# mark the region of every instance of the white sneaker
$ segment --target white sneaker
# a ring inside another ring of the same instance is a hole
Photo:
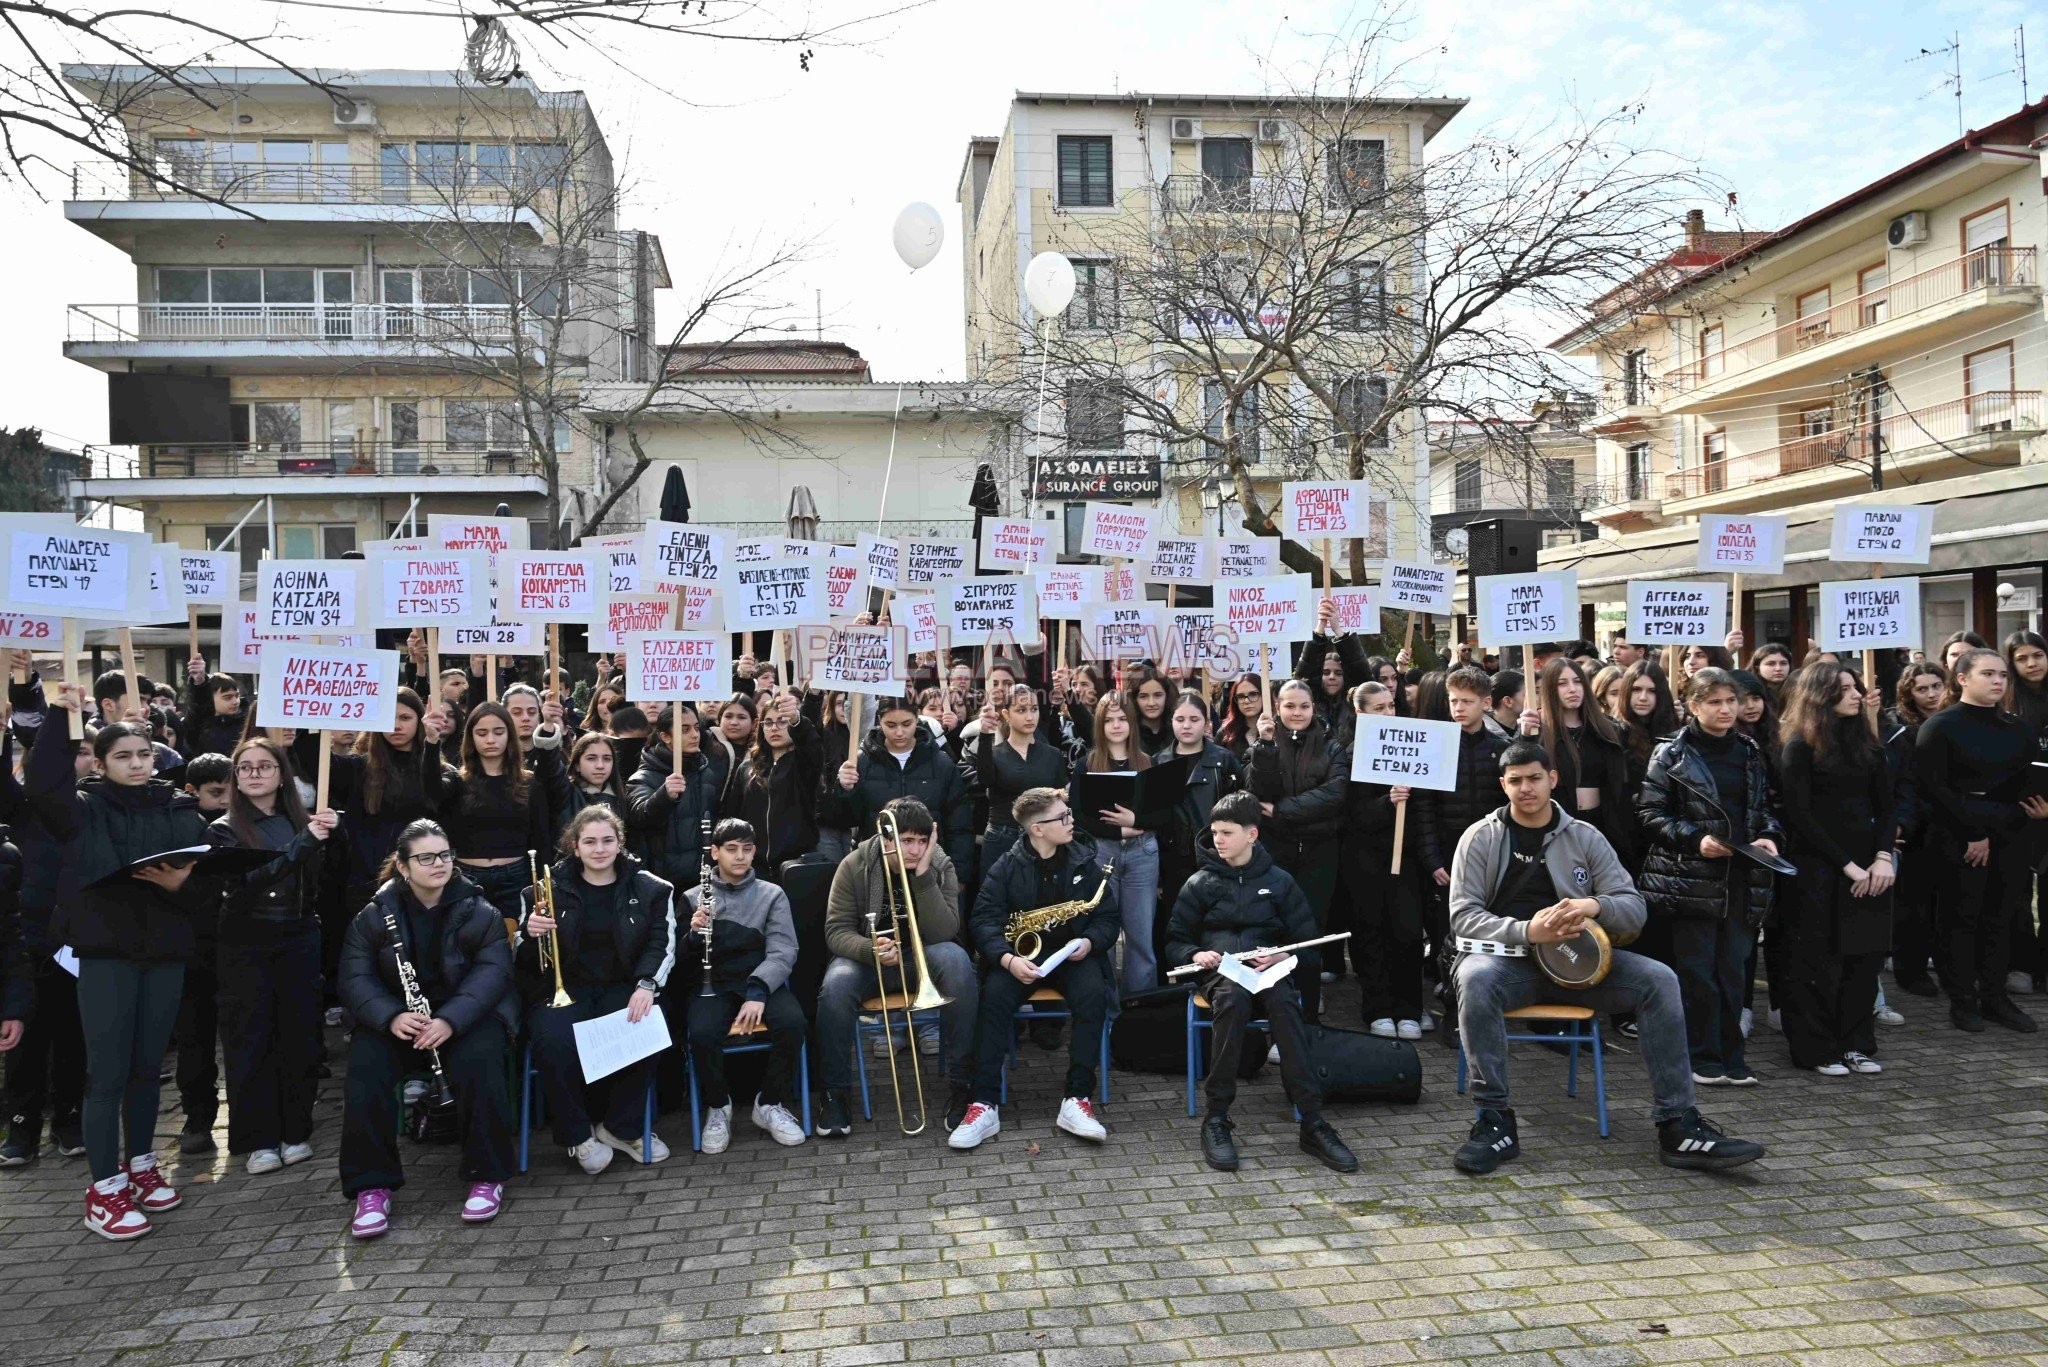
[[[1860,1074],[1878,1074],[1883,1072],[1883,1067],[1877,1060],[1858,1051],[1851,1051],[1845,1054],[1843,1062],[1854,1072]]]
[[[807,1137],[803,1128],[794,1115],[784,1106],[778,1103],[763,1104],[757,1097],[751,1112],[752,1123],[769,1134],[777,1143],[787,1146],[801,1145]]]
[[[703,1123],[701,1137],[701,1152],[708,1154],[723,1153],[729,1145],[732,1105],[729,1101],[723,1106],[707,1110]]]
[[[612,1149],[594,1135],[568,1149],[569,1156],[575,1160],[586,1175],[596,1176],[604,1171],[610,1164],[613,1158]]]
[[[344,1023],[346,1018],[344,1008],[336,1006],[326,1008],[323,1017],[323,1023],[326,1028],[340,1028]]]
[[[636,1162],[646,1161],[645,1154],[651,1152],[651,1161],[658,1164],[670,1157],[670,1150],[657,1134],[649,1135],[645,1151],[640,1138],[625,1139],[614,1135],[602,1124],[593,1126],[593,1140],[610,1150],[619,1152]]]
[[[1381,1017],[1373,1020],[1369,1028],[1372,1035],[1387,1038],[1395,1038],[1397,1034],[1397,1028],[1395,1022],[1392,1018]]]
[[[1878,1023],[1890,1026],[1903,1026],[1906,1022],[1906,1018],[1901,1014],[1887,1005],[1880,1005],[1874,1012],[1874,1017]]]
[[[1070,1098],[1063,1099],[1056,1121],[1057,1128],[1084,1139],[1095,1142],[1103,1142],[1107,1136],[1107,1130],[1096,1117],[1092,1100],[1088,1098]]]
[[[315,1155],[311,1143],[290,1143],[282,1146],[279,1152],[282,1163],[288,1167],[308,1160]]]
[[[280,1170],[284,1165],[280,1152],[275,1149],[258,1149],[250,1153],[245,1160],[245,1170],[250,1175],[264,1175]]]
[[[1419,1041],[1422,1036],[1422,1027],[1419,1021],[1405,1019],[1398,1022],[1396,1032],[1399,1039],[1414,1041]]]
[[[2009,995],[2026,995],[2033,992],[2033,980],[2030,973],[2019,970],[2010,970],[2006,980],[2006,990]]]
[[[1324,970],[1319,973],[1320,982],[1324,984],[1333,984],[1338,980],[1337,976],[1333,971]]]
[[[960,1123],[953,1128],[948,1139],[949,1147],[958,1150],[974,1149],[988,1139],[1000,1133],[1000,1121],[997,1107],[977,1102],[970,1104]]]
[[[1832,1077],[1844,1077],[1849,1075],[1850,1069],[1846,1062],[1836,1061],[1817,1066],[1813,1071],[1823,1076]]]
[[[880,1061],[888,1061],[902,1046],[902,1036],[896,1032],[877,1032],[870,1037],[871,1058]]]
[[[1267,1060],[1268,1064],[1277,1066],[1280,1062],[1280,1054],[1277,1044],[1271,1044],[1268,1049]]]
[[[1742,1037],[1746,1039],[1750,1037],[1753,1026],[1753,1009],[1745,1007],[1741,1011],[1739,1027]]]
[[[1424,1011],[1419,1019],[1419,1028],[1424,1033],[1434,1032],[1437,1027],[1437,1020],[1432,1013]]]

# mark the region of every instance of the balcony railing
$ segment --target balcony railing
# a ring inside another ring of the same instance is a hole
[[[540,197],[578,183],[557,169],[524,174],[515,168],[468,166],[272,165],[245,163],[203,163],[164,166],[159,173],[171,186],[116,162],[85,162],[72,167],[70,199],[85,201],[133,201],[188,202],[218,199],[230,202],[436,206],[454,213],[469,205],[532,204]]]
[[[1815,348],[1850,334],[1900,318],[1988,286],[2028,286],[2037,283],[2034,248],[1984,247],[1777,328],[1740,339],[1663,372],[1658,378],[1667,393],[1683,393],[1747,371],[1780,358]]]
[[[464,440],[399,443],[365,439],[345,439],[327,442],[291,441],[210,444],[164,444],[135,447],[86,447],[85,479],[147,479],[180,478],[227,480],[283,476],[512,476],[541,474],[538,463],[526,449]]]
[[[1290,211],[1297,209],[1309,192],[1298,179],[1281,176],[1221,177],[1197,174],[1169,175],[1160,185],[1162,207],[1170,211],[1195,212]]]
[[[2041,425],[2041,391],[1989,391],[1927,408],[1889,414],[1874,424],[1866,423],[1802,437],[1778,446],[1667,475],[1665,498],[1676,500],[1721,493],[1838,464],[1868,467],[1874,444],[1884,454],[1929,448],[1989,433],[2038,430]]]
[[[142,303],[70,306],[67,340],[74,343],[375,342],[475,343],[509,341],[513,331],[513,310],[508,306],[411,304],[220,304]]]

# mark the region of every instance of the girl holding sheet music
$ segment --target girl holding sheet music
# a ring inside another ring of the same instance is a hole
[[[1150,990],[1159,985],[1155,931],[1160,872],[1159,846],[1155,833],[1157,822],[1141,828],[1141,818],[1128,807],[1114,806],[1097,812],[1077,811],[1077,817],[1096,835],[1098,855],[1112,867],[1110,878],[1121,914],[1124,934],[1120,987],[1126,993]],[[1074,783],[1068,792],[1079,796],[1081,774],[1140,772],[1153,763],[1135,737],[1131,705],[1123,693],[1109,692],[1100,697],[1093,712],[1091,746],[1075,768]]]

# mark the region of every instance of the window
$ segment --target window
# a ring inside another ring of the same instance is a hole
[[[1111,158],[1113,139],[1107,136],[1062,136],[1057,139],[1057,202],[1062,207],[1108,207],[1112,205],[1112,175]]]
[[[518,143],[518,160],[523,182],[533,187],[559,189],[566,185],[568,164],[568,149],[563,143]]]
[[[281,540],[278,558],[289,560],[310,559],[319,558],[316,547],[320,528],[312,526],[284,526],[279,529]]]
[[[1702,448],[1704,488],[1705,492],[1722,492],[1726,486],[1726,433],[1721,429],[1704,434]]]
[[[2005,282],[2010,228],[2009,204],[2002,202],[1967,217],[1962,220],[1963,250],[1965,254],[1965,285],[1970,288]]]
[[[1063,505],[1063,545],[1062,554],[1072,557],[1079,556],[1084,533],[1087,503],[1070,502]]]
[[[506,401],[450,398],[444,402],[444,425],[447,444],[450,448],[518,452],[524,445],[519,418],[514,405]]]
[[[1066,312],[1066,325],[1069,331],[1098,331],[1113,328],[1117,320],[1116,282],[1112,263],[1104,260],[1074,260],[1072,264],[1076,278],[1075,295]]]
[[[1374,427],[1380,422],[1386,406],[1388,389],[1387,381],[1382,377],[1353,377],[1340,382],[1337,389],[1337,399],[1339,407],[1339,440],[1348,445],[1354,434],[1364,434],[1363,446],[1368,449],[1387,449],[1391,443],[1385,426]]]
[[[1717,378],[1725,372],[1724,332],[1720,324],[1701,329],[1699,336],[1699,372],[1702,379]]]
[[[420,414],[417,400],[391,401],[386,408],[391,448],[391,474],[418,474],[420,469]]]
[[[1120,449],[1123,443],[1124,414],[1120,398],[1115,389],[1083,381],[1069,381],[1065,387],[1068,446],[1080,449]]]
[[[1889,297],[1885,292],[1888,281],[1888,263],[1880,262],[1861,271],[1858,276],[1859,326],[1871,326],[1884,321],[1889,315]]]
[[[1200,159],[1204,207],[1240,206],[1247,201],[1252,182],[1253,154],[1251,141],[1244,138],[1204,138],[1200,144]]]
[[[2014,352],[2012,343],[2007,342],[1967,355],[1964,359],[1964,380],[1972,432],[1992,430],[2011,430],[2014,418],[2013,370]]]
[[[1831,287],[1823,286],[1797,297],[1795,309],[1797,322],[1796,334],[1799,347],[1816,345],[1826,340],[1830,334]]]
[[[328,446],[336,461],[336,473],[347,473],[356,453],[356,408],[353,400],[329,400],[326,405],[326,431]]]
[[[1798,422],[1799,436],[1810,437],[1823,435],[1833,430],[1834,424],[1834,411],[1832,405],[1809,408],[1799,414]]]
[[[258,402],[250,404],[250,439],[258,449],[289,453],[301,451],[302,424],[300,403],[296,401],[282,402]]]
[[[357,530],[354,524],[322,525],[320,529],[322,559],[341,559],[357,549]]]
[[[1649,500],[1652,481],[1651,448],[1649,443],[1635,443],[1627,447],[1625,480],[1627,501],[1632,502]]]
[[[1341,330],[1358,331],[1376,329],[1384,324],[1386,313],[1386,286],[1383,266],[1377,262],[1363,262],[1339,268],[1332,272],[1333,295],[1332,324]]]
[[[1545,506],[1552,511],[1562,512],[1571,510],[1575,505],[1575,462],[1568,458],[1549,458],[1544,461],[1545,487]]]
[[[1622,375],[1622,404],[1628,408],[1647,404],[1648,385],[1647,350],[1638,348],[1626,352],[1623,358]]]
[[[309,267],[158,267],[157,272],[157,302],[165,304],[279,304],[349,303],[353,297],[353,272],[347,269],[324,269]]]
[[[1355,209],[1367,206],[1385,193],[1385,141],[1377,139],[1345,139],[1331,143],[1326,150],[1326,207],[1334,209]]]
[[[1483,472],[1481,460],[1474,458],[1457,459],[1454,469],[1454,500],[1456,511],[1472,511],[1481,508],[1483,498]]]
[[[347,145],[344,141],[317,142],[301,139],[158,138],[155,145],[159,173],[190,189],[233,197],[302,199],[318,189],[330,193],[337,177],[346,184]],[[329,169],[325,182],[314,165]]]
[[[260,519],[250,519],[236,531],[233,524],[207,525],[204,530],[205,541],[208,547],[234,550],[239,556],[241,573],[254,574],[268,546],[268,527],[262,524]],[[231,532],[235,532],[235,543],[231,548],[222,545]]]

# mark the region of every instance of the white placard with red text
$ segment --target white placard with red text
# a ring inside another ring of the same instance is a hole
[[[1280,539],[1271,537],[1251,537],[1247,538],[1221,538],[1214,543],[1215,554],[1214,573],[1218,579],[1243,579],[1272,577],[1280,572]]]
[[[587,622],[596,614],[609,579],[609,558],[599,551],[540,551],[515,554],[501,559],[499,566],[499,592],[510,619],[534,622]]]
[[[938,611],[935,597],[929,594],[898,594],[892,599],[890,610],[892,624],[905,633],[906,648],[913,655],[938,651]]]
[[[0,649],[17,649],[36,650],[48,648],[61,648],[62,618],[7,612],[0,612]]]
[[[1041,616],[1053,620],[1079,620],[1081,607],[1086,604],[1105,601],[1106,582],[1103,566],[1055,566],[1036,570],[1031,575]]]
[[[292,642],[272,642],[262,645],[258,673],[256,725],[299,729],[388,732],[394,728],[400,656],[392,651],[346,649]]]
[[[1451,615],[1455,570],[1452,566],[1426,562],[1404,562],[1389,560],[1384,563],[1379,586],[1380,604],[1382,608],[1442,615]]]
[[[1730,516],[1702,515],[1699,519],[1700,534],[1697,567],[1700,571],[1775,575],[1783,573],[1788,517],[1756,514]]]
[[[491,588],[491,559],[484,551],[429,551],[380,555],[364,560],[363,589],[369,600],[364,613],[367,625],[374,628],[407,628],[417,626],[489,625]]]
[[[1370,531],[1370,485],[1367,481],[1309,482],[1289,482],[1282,484],[1281,525],[1284,534],[1303,540],[1367,537]]]
[[[1154,535],[1159,516],[1157,507],[1137,507],[1107,502],[1089,502],[1086,506],[1080,552],[1107,558],[1133,560],[1145,558]]]
[[[526,519],[512,518],[472,517],[455,514],[428,514],[428,541],[437,549],[463,551],[479,551],[494,557],[526,550],[530,544],[530,528]]]
[[[867,596],[856,591],[860,586],[863,567],[856,548],[833,544],[827,557],[823,560],[825,621],[847,621],[866,610]]]
[[[1334,629],[1336,633],[1376,634],[1379,630],[1379,590],[1369,587],[1341,587],[1332,589],[1323,595],[1334,605],[1336,619]]]
[[[1052,541],[1052,523],[1040,521],[988,518],[982,522],[978,567],[985,572],[1027,572],[1036,566],[1054,564],[1056,553]]]
[[[600,611],[588,624],[590,648],[595,651],[619,651],[625,649],[625,637],[629,634],[666,631],[674,627],[675,599],[671,593],[606,595],[601,602]],[[706,594],[706,606],[708,611],[710,596]],[[685,621],[686,630],[692,624]]]
[[[625,641],[627,697],[640,701],[670,701],[727,697],[732,687],[732,659],[729,636],[722,632],[706,634],[673,632],[633,633]]]
[[[1309,575],[1296,573],[1251,580],[1226,580],[1216,583],[1219,629],[1228,629],[1234,642],[1277,644],[1304,641],[1314,632],[1315,600]]]

